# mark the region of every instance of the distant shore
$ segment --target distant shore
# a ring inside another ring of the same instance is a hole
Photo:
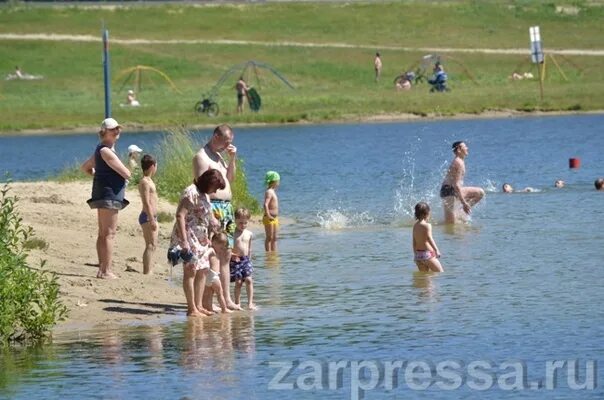
[[[347,118],[317,122],[313,121],[300,121],[288,123],[242,123],[232,124],[233,127],[247,127],[293,125],[317,125],[334,124],[402,122],[424,120],[454,120],[477,119],[491,119],[521,117],[535,117],[569,115],[597,115],[604,114],[604,110],[576,111],[530,111],[503,110],[499,111],[489,111],[481,113],[461,113],[453,115],[444,115],[432,113],[424,115],[405,113],[396,114],[392,113],[361,117],[351,116]],[[98,131],[98,125],[93,125],[66,129],[51,128],[43,129],[26,129],[15,132],[0,132],[0,136],[43,136],[48,134],[71,135]],[[123,123],[125,131],[132,132],[164,131],[170,129],[170,126],[166,126],[138,124],[129,124],[126,119]],[[194,130],[212,129],[218,124],[226,122],[217,117],[215,123],[199,124],[187,127],[187,129]]]

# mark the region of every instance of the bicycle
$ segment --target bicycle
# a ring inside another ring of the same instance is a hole
[[[219,107],[217,102],[213,101],[211,97],[207,97],[202,100],[196,103],[194,108],[196,112],[202,113],[206,113],[209,117],[213,117],[219,115]]]

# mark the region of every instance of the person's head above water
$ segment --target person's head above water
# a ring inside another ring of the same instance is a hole
[[[563,188],[565,186],[565,182],[562,180],[556,180],[554,184],[555,187],[558,188]]]
[[[430,208],[428,204],[424,202],[420,202],[415,205],[415,216],[416,220],[420,221],[425,220],[429,217],[430,213]]]
[[[463,141],[457,141],[452,144],[452,150],[455,155],[460,156],[464,156],[468,154],[468,149],[467,144]]]
[[[604,178],[599,178],[595,180],[594,185],[597,191],[603,191],[604,189]]]
[[[509,193],[513,192],[513,187],[508,183],[504,183],[502,186],[502,191],[505,193]]]

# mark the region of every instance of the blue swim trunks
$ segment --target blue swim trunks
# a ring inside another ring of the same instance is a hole
[[[144,224],[145,223],[150,222],[149,218],[146,212],[145,211],[141,211],[140,215],[139,213],[138,221],[140,225]],[[154,219],[157,223],[157,215],[156,216],[155,214]]]
[[[252,275],[253,271],[253,266],[248,256],[242,256],[240,257],[233,257],[230,261],[230,281],[234,282],[238,280],[242,280]]]
[[[212,208],[212,212],[215,218],[218,219],[221,225],[221,230],[225,232],[227,236],[228,240],[228,244],[229,248],[232,248],[234,243],[234,234],[236,226],[234,219],[234,214],[233,207],[231,202],[227,200],[218,200],[212,199],[211,202]]]

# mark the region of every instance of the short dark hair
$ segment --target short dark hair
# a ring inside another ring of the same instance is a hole
[[[141,162],[141,167],[143,171],[146,171],[157,163],[155,159],[152,155],[146,154],[142,157]]]
[[[415,218],[419,221],[426,219],[428,215],[430,212],[430,207],[427,203],[423,202],[420,202],[415,205]]]
[[[213,134],[221,137],[225,137],[228,135],[233,135],[233,133],[231,127],[227,124],[222,124],[220,125],[219,125],[214,129]]]
[[[604,178],[599,178],[595,180],[594,185],[597,191],[598,190],[602,190],[602,189],[604,186]]]
[[[459,147],[464,143],[466,143],[463,141],[457,141],[452,144],[452,148],[453,152],[456,152]]]
[[[208,193],[211,187],[216,186],[218,190],[222,190],[226,187],[225,181],[221,173],[216,169],[207,169],[201,176],[194,180],[194,183],[197,189],[201,193]]]
[[[243,207],[237,209],[234,214],[236,219],[242,218],[249,219],[250,217],[250,213],[248,209]]]

